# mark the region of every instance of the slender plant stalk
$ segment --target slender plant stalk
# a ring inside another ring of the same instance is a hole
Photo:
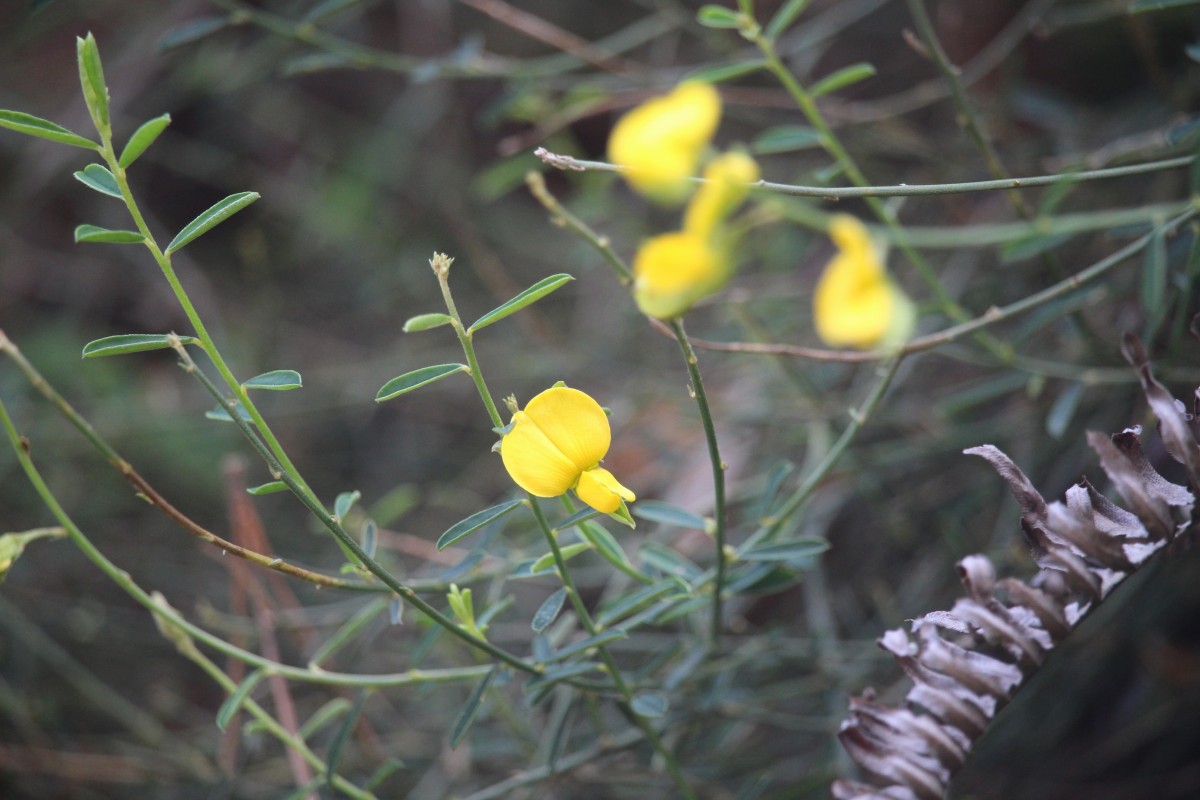
[[[612,248],[608,238],[597,233],[588,225],[565,208],[549,191],[541,174],[531,170],[526,176],[526,182],[531,194],[549,211],[551,223],[567,228],[592,246],[605,260],[616,274],[621,285],[627,286],[633,282],[633,275],[631,270]]]
[[[692,391],[702,422],[711,464],[714,493],[714,513],[715,571],[710,632],[711,645],[714,650],[718,648],[722,628],[723,590],[725,579],[727,559],[726,548],[726,521],[725,471],[727,467],[721,456],[711,411],[698,364],[698,358],[684,329],[682,319],[672,319],[668,324],[681,350],[691,381]]]
[[[483,376],[473,345],[473,333],[466,328],[456,307],[449,285],[449,271],[454,259],[436,252],[430,262],[438,281],[448,313],[452,320],[452,325],[467,359],[470,373],[494,427],[500,429],[504,424]]]

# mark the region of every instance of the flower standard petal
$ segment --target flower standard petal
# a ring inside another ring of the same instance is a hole
[[[514,416],[510,431],[501,439],[501,455],[504,466],[518,486],[536,496],[543,497],[555,497],[563,494],[576,484],[581,471],[546,435],[525,411],[518,411]]]
[[[712,137],[719,121],[721,110],[720,98],[715,89],[706,82],[684,82],[667,95],[647,101],[624,115],[615,126],[609,140],[609,159],[615,163],[626,167],[625,177],[635,189],[660,202],[669,203],[682,201],[691,189],[687,179],[694,175],[700,155]]]
[[[606,415],[598,403],[584,392],[566,387],[554,387],[539,394],[529,401],[524,412],[556,448],[575,467],[577,479],[579,473],[596,466],[608,451],[611,441],[611,429]]]
[[[618,482],[609,470],[599,467],[582,472],[575,492],[582,501],[598,511],[609,514],[618,510],[622,501],[633,502],[636,498],[635,494]]]

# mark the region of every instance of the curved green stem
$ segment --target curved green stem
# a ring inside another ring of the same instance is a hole
[[[714,507],[715,575],[710,633],[712,646],[715,651],[719,643],[722,625],[723,590],[727,563],[726,546],[726,516],[725,471],[727,467],[720,454],[714,423],[698,364],[698,358],[683,327],[682,319],[669,320],[668,324],[683,354],[691,382],[692,390],[701,419],[706,439],[712,471],[714,494]]]
[[[436,252],[430,262],[438,281],[448,313],[452,320],[452,326],[458,338],[467,360],[471,375],[480,396],[488,412],[494,428],[502,428],[504,424],[484,379],[473,345],[473,334],[467,330],[457,309],[449,285],[449,271],[454,259]]]

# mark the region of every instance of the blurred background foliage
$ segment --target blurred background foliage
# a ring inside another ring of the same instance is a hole
[[[403,576],[437,576],[450,564],[431,550],[438,533],[509,489],[472,385],[452,379],[380,406],[371,401],[383,381],[416,367],[460,358],[446,331],[402,335],[403,320],[441,307],[427,260],[435,249],[457,257],[452,279],[463,315],[472,319],[549,273],[571,272],[573,284],[478,338],[492,390],[524,400],[560,379],[611,406],[615,441],[607,463],[637,494],[711,512],[705,447],[676,346],[639,316],[598,255],[554,225],[522,185],[535,148],[600,159],[615,115],[695,69],[754,57],[744,40],[695,23],[696,3],[672,0],[412,1],[393,2],[62,0],[0,3],[0,104],[88,132],[74,64],[74,37],[92,30],[101,45],[119,135],[166,111],[174,122],[131,173],[150,227],[165,237],[224,195],[252,188],[264,199],[180,253],[175,265],[241,377],[286,367],[304,374],[304,390],[263,400],[264,410],[311,485],[326,498],[356,488],[383,529],[381,547]],[[1193,231],[1168,239],[1160,285],[1139,256],[1100,283],[998,328],[1021,358],[1002,365],[967,340],[905,361],[891,394],[799,518],[800,533],[828,536],[833,547],[797,584],[731,605],[732,648],[689,697],[672,740],[705,797],[820,797],[844,761],[833,737],[850,692],[899,686],[899,672],[872,645],[883,629],[953,600],[957,558],[984,551],[1005,571],[1032,572],[1004,484],[960,449],[987,441],[1005,449],[1049,498],[1095,464],[1082,435],[1144,422],[1145,404],[1117,349],[1123,330],[1145,334],[1157,366],[1181,397],[1200,381],[1188,320],[1198,310]],[[19,798],[279,797],[289,780],[281,749],[251,733],[223,776],[200,767],[233,747],[211,723],[224,694],[161,639],[151,620],[64,542],[33,545],[3,585],[0,620],[0,796]],[[86,162],[78,151],[4,132],[0,137],[0,325],[69,400],[176,505],[217,531],[226,530],[226,457],[247,451],[234,428],[203,419],[208,402],[165,353],[80,362],[82,344],[115,333],[187,331],[187,322],[142,249],[71,244],[77,223],[125,227],[123,208],[70,179]],[[958,797],[1193,797],[1200,793],[1200,605],[1194,552],[1157,565],[1116,595],[1002,716],[956,783]],[[1114,165],[1184,154],[1200,91],[1199,20],[1193,8],[1129,17],[1122,2],[942,0],[929,8],[1006,167],[1017,176]],[[958,182],[989,177],[931,63],[907,41],[908,11],[895,0],[818,0],[779,44],[792,70],[807,82],[861,60],[875,64],[877,75],[820,103],[874,184]],[[164,589],[173,605],[229,637],[253,635],[244,614],[231,607],[229,565],[145,506],[8,364],[0,364],[0,389],[54,489],[85,530],[145,587]],[[872,380],[875,367],[702,351],[731,483],[734,519],[749,520],[775,466],[815,464]],[[508,732],[499,711],[481,720],[460,750],[446,748],[447,729],[470,687],[450,685],[375,693],[344,766],[361,778],[395,756],[405,763],[380,787],[381,797],[465,795],[532,764],[548,710],[514,706],[534,744]],[[823,234],[778,221],[755,229],[732,287],[688,317],[689,332],[704,339],[811,344],[811,287],[831,252]],[[1148,229],[1134,224],[1060,239],[926,250],[945,286],[974,313],[1019,299],[1099,259]],[[676,218],[637,199],[610,174],[548,172],[549,188],[625,254]],[[1023,195],[1054,214],[1143,207],[1189,197],[1188,171],[1178,169]],[[801,120],[782,89],[761,73],[726,85],[722,147]],[[291,585],[307,612],[275,599],[285,661],[304,664],[316,643],[368,600]],[[636,797],[658,782],[641,752],[616,756],[529,790],[529,797]],[[911,198],[897,204],[904,224],[969,228],[1018,218],[1003,193]],[[288,497],[256,499],[276,551],[333,571],[341,557]],[[382,621],[335,663],[359,671],[401,670],[427,632],[414,618],[395,628]],[[477,599],[518,598],[493,624],[494,639],[519,643],[552,583],[478,583]],[[0,456],[0,530],[25,530],[49,520],[11,456]],[[766,180],[837,184],[821,149],[759,155]],[[707,538],[644,522],[622,544],[660,541],[704,562]],[[635,665],[676,641],[668,627],[647,629],[617,647]],[[298,21],[323,5],[320,30],[372,51],[317,47]],[[531,35],[530,17],[575,35],[574,56]],[[600,561],[581,560],[580,582],[597,599],[609,574]],[[302,720],[337,693],[294,685]],[[893,253],[892,268],[914,298],[929,299],[909,265]],[[501,554],[524,552],[527,532],[513,529],[490,544]],[[467,654],[444,641],[430,658],[464,664]],[[760,20],[781,4],[759,0]],[[270,480],[256,463],[246,481]],[[835,208],[867,216],[857,201]],[[579,725],[571,749],[588,743]]]

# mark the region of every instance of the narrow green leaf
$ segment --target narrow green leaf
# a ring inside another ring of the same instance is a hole
[[[561,532],[604,513],[596,510],[590,507],[585,508],[569,516],[565,519],[555,525],[553,530],[556,532]]]
[[[382,402],[414,390],[458,372],[469,371],[469,366],[462,364],[442,364],[422,368],[406,373],[391,380],[384,384],[377,393],[375,401]]]
[[[288,77],[351,67],[354,63],[351,59],[345,56],[327,52],[317,52],[296,57],[284,61],[280,69],[281,76]]]
[[[815,556],[828,550],[830,545],[827,540],[817,537],[800,537],[790,540],[766,545],[752,549],[740,555],[738,560],[751,562],[768,561],[788,561]]]
[[[219,730],[225,731],[229,723],[256,686],[265,676],[265,670],[257,669],[249,674],[235,689],[220,707],[216,716],[216,724]]]
[[[1055,439],[1061,439],[1066,431],[1078,407],[1083,394],[1083,383],[1074,380],[1058,395],[1047,414],[1045,426],[1048,435]]]
[[[1147,317],[1151,317],[1163,309],[1168,280],[1166,244],[1161,228],[1157,228],[1146,250],[1141,283],[1141,302],[1143,311]]]
[[[525,501],[519,500],[512,500],[497,505],[476,513],[458,522],[442,534],[437,541],[436,548],[440,551],[521,505]]]
[[[561,610],[567,597],[567,592],[566,588],[560,588],[552,594],[543,602],[534,615],[531,624],[532,630],[537,633],[544,631],[554,620]]]
[[[228,408],[220,405],[210,410],[205,412],[205,418],[215,421],[232,423],[234,420]],[[248,424],[255,424],[253,419],[245,408],[240,402],[236,402],[235,405],[239,419]]]
[[[555,661],[561,661],[570,657],[584,652],[595,647],[599,647],[618,640],[626,638],[628,634],[624,630],[611,629],[573,643],[553,653],[550,660]]]
[[[159,53],[165,53],[199,40],[227,27],[232,23],[229,15],[199,18],[173,29],[163,35],[158,44]]]
[[[820,146],[822,142],[822,136],[816,129],[802,125],[783,125],[770,128],[764,131],[754,139],[750,146],[751,153],[760,154],[770,154],[790,152]]]
[[[702,67],[688,73],[684,76],[684,80],[692,80],[710,83],[719,83],[733,80],[753,73],[765,68],[766,64],[765,60],[750,60],[726,64]]]
[[[412,317],[405,322],[402,328],[403,332],[416,332],[428,330],[448,324],[453,320],[449,315],[442,313],[429,313]]]
[[[98,129],[106,130],[110,126],[109,113],[109,98],[97,45],[93,35],[89,32],[84,38],[77,37],[77,61],[83,94],[90,113]]]
[[[145,240],[143,235],[137,231],[119,230],[111,230],[92,225],[85,224],[76,227],[74,234],[75,243],[140,243]]]
[[[711,596],[697,596],[670,607],[654,618],[654,624],[665,624],[686,616],[711,605],[712,600]]]
[[[487,672],[479,683],[475,686],[459,714],[452,727],[450,737],[450,748],[455,750],[461,742],[477,715],[483,699],[488,688],[501,668],[497,664]]]
[[[1198,4],[1200,0],[1134,0],[1128,7],[1128,13],[1133,14],[1155,11],[1172,8]]]
[[[794,471],[795,467],[791,462],[784,460],[773,468],[767,479],[767,485],[761,497],[756,510],[756,516],[761,519],[767,517],[773,510],[784,480]]]
[[[398,758],[394,757],[389,757],[362,785],[362,789],[369,792],[374,790],[395,772],[405,766],[405,762]]]
[[[648,542],[641,548],[640,555],[644,563],[669,575],[676,575],[690,580],[701,574],[700,568],[695,564],[673,550],[657,542]]]
[[[274,481],[254,487],[247,488],[247,492],[252,495],[259,496],[282,492],[288,490],[287,485],[282,481]]]
[[[91,164],[81,171],[76,171],[73,176],[82,183],[96,191],[119,199],[123,196],[114,176],[106,167],[98,164]]]
[[[101,338],[90,342],[85,345],[82,352],[82,358],[88,358],[117,355],[151,350],[172,348],[170,335],[143,334],[124,334]],[[184,345],[193,344],[199,344],[199,340],[189,336],[178,336],[178,340]]]
[[[351,706],[351,702],[341,697],[336,697],[325,703],[312,714],[300,727],[298,731],[300,738],[304,740],[310,739],[317,733],[347,712]]]
[[[306,22],[318,22],[329,17],[348,9],[365,1],[363,0],[324,0],[305,13],[302,19]]]
[[[375,558],[377,552],[378,542],[378,526],[372,519],[368,518],[363,522],[362,535],[362,548],[370,558]]]
[[[632,578],[642,583],[649,583],[653,581],[652,577],[638,570],[632,563],[613,535],[604,526],[591,522],[582,523],[577,528],[584,537],[592,543],[598,553],[616,568]]]
[[[639,716],[646,718],[659,718],[665,715],[669,707],[669,698],[666,693],[659,691],[644,691],[634,695],[629,707]]]
[[[641,519],[666,525],[701,530],[706,530],[706,520],[701,516],[680,507],[661,501],[647,500],[634,504],[633,514]]]
[[[169,244],[165,251],[168,255],[176,251],[213,228],[261,197],[257,192],[241,192],[227,197],[215,204],[196,218],[182,229]]]
[[[77,147],[96,150],[100,148],[99,144],[76,134],[65,128],[49,121],[26,113],[8,110],[0,110],[0,126],[21,133]]]
[[[334,782],[340,768],[342,756],[354,728],[358,723],[366,701],[368,691],[364,688],[360,688],[356,695],[353,705],[340,726],[331,743],[325,766],[325,784],[332,791],[335,787]],[[306,794],[301,797],[311,797],[313,794]]]
[[[869,78],[877,74],[874,66],[868,63],[857,63],[834,72],[816,83],[810,90],[810,95],[815,98],[832,93]]]
[[[770,40],[774,40],[788,29],[810,4],[812,0],[788,0],[776,13],[765,28],[765,35]]]
[[[560,547],[559,551],[564,562],[586,551],[593,549],[591,542],[580,542]],[[548,552],[536,560],[530,568],[530,571],[535,574],[548,570],[556,566],[556,564],[553,552]]]
[[[573,276],[566,274],[556,274],[541,280],[500,306],[494,309],[478,319],[468,328],[468,333],[472,333],[496,322],[530,305],[570,281],[574,280]]]
[[[687,582],[677,577],[673,576],[639,589],[601,609],[596,618],[596,624],[607,626],[647,605],[661,597],[675,593],[683,597],[690,595],[690,589]]]
[[[715,5],[704,5],[697,11],[697,21],[705,27],[725,29],[736,29],[740,26],[741,15],[731,9]]]
[[[125,146],[119,158],[118,164],[122,169],[127,168],[155,141],[171,122],[170,114],[164,114],[142,124],[133,134]]]
[[[594,671],[603,671],[605,668],[603,664],[593,661],[587,661],[563,665],[547,670],[539,676],[532,678],[526,682],[526,690],[532,692],[540,688],[548,686],[568,678],[574,677]]]
[[[334,655],[341,650],[360,633],[380,614],[389,606],[390,598],[382,597],[372,600],[357,611],[332,634],[321,645],[308,661],[308,668],[317,670]]]
[[[301,388],[302,382],[300,374],[293,370],[274,370],[256,376],[242,383],[243,389],[258,389],[278,391],[283,391]]]
[[[67,535],[66,529],[59,527],[44,527],[21,532],[11,532],[0,535],[0,582],[2,582],[15,562],[22,554],[25,548],[30,542],[43,538],[61,538]]]
[[[334,502],[334,515],[340,520],[344,520],[349,512],[357,502],[361,499],[362,495],[358,489],[352,491],[339,493]]]

